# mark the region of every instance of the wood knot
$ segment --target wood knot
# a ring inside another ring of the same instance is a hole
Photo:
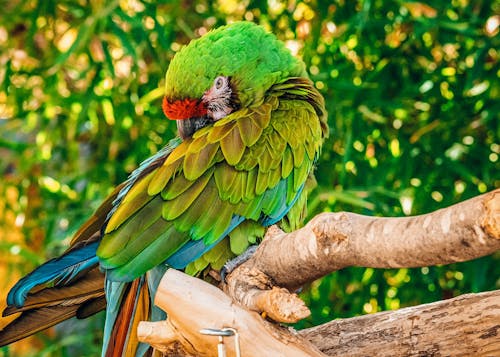
[[[336,213],[323,213],[317,216],[312,223],[311,229],[317,238],[319,242],[327,241],[337,243],[341,242],[347,239],[348,235],[349,225],[349,220],[346,214],[342,212]]]
[[[493,238],[500,239],[500,189],[491,192],[490,196],[485,198],[484,204],[485,212],[485,218],[482,224],[482,226],[486,234]]]

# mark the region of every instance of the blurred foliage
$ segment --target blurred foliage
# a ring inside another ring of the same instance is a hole
[[[259,22],[282,39],[294,54],[303,58],[318,89],[326,96],[331,132],[317,169],[318,186],[310,201],[310,216],[323,211],[351,211],[371,215],[396,216],[426,213],[466,199],[500,186],[499,67],[498,63],[500,8],[499,2],[460,0],[427,2],[383,1],[270,0],[266,2],[224,0],[214,1],[113,1],[87,0],[64,1],[3,1],[0,25],[0,221],[0,272],[4,277],[0,291],[6,291],[20,275],[65,249],[72,235],[117,183],[121,182],[144,159],[158,151],[175,133],[175,124],[164,119],[161,109],[165,70],[176,51],[193,38],[230,21],[243,20]],[[297,327],[315,325],[333,319],[429,302],[466,293],[500,288],[499,254],[470,262],[418,269],[381,270],[361,268],[348,268],[315,282],[301,294],[312,310],[312,317]],[[88,356],[99,354],[102,315],[89,322],[71,322],[53,332],[0,350],[0,355],[74,355]]]

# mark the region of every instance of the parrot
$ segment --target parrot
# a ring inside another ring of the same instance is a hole
[[[267,226],[280,224],[294,230],[303,218],[307,196],[306,183],[313,179],[313,171],[328,133],[327,116],[324,99],[308,76],[305,64],[293,55],[276,36],[257,24],[243,21],[219,27],[192,41],[175,54],[167,69],[162,109],[167,119],[177,122],[178,135],[155,154],[141,163],[122,184],[118,185],[93,214],[76,232],[68,248],[61,256],[51,259],[17,282],[8,294],[4,315],[21,314],[0,332],[0,346],[4,346],[73,317],[84,318],[106,309],[102,356],[142,356],[152,352],[149,346],[138,341],[135,331],[140,321],[159,321],[167,315],[152,303],[160,280],[167,269],[179,269],[190,275],[208,279],[207,270],[219,271],[227,262],[259,242]]]

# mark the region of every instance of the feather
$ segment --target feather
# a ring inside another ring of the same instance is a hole
[[[128,284],[124,291],[120,307],[119,312],[114,322],[113,331],[110,337],[105,353],[105,357],[121,356],[123,352],[129,330],[130,323],[132,319],[138,290],[140,283],[140,279],[135,279],[132,283]]]
[[[162,191],[173,176],[182,162],[183,161],[179,160],[169,165],[163,165],[160,167],[152,174],[153,176],[150,183],[148,187],[148,195],[152,196],[156,195]]]
[[[150,201],[150,203],[135,212],[134,216],[116,230],[110,233],[105,235],[100,243],[96,253],[101,260],[105,260],[113,256],[119,251],[124,250],[129,243],[129,241],[147,229],[160,218],[163,202],[159,196]]]
[[[112,269],[126,263],[137,256],[139,254],[150,244],[152,244],[154,240],[173,229],[173,224],[158,217],[148,227],[140,231],[133,231],[122,234],[125,236],[131,236],[125,247],[120,249],[109,249],[102,252],[98,251],[99,256],[101,259],[101,267],[105,269]],[[136,219],[142,221],[141,216]]]
[[[139,290],[138,295],[136,298],[134,311],[133,315],[133,319],[129,327],[129,332],[126,344],[124,356],[135,356],[139,345],[137,334],[138,325],[140,321],[146,321],[149,319],[150,305],[150,296],[149,292],[148,285],[144,283],[142,283]]]
[[[240,135],[240,132],[237,127],[233,127],[230,131],[228,135],[223,138],[220,143],[221,148],[225,158],[228,164],[233,165],[237,164],[241,159],[245,151],[246,146],[245,146],[243,141]]]
[[[97,241],[79,249],[69,251],[60,257],[48,261],[20,280],[15,285],[10,291],[7,298],[8,305],[14,305],[20,308],[24,303],[28,292],[36,286],[47,283],[51,281],[56,281],[56,285],[62,285],[71,283],[77,277],[81,274],[97,266],[98,260],[95,253],[98,243]]]
[[[189,187],[189,189],[184,192],[180,195],[174,199],[164,202],[162,212],[163,217],[167,220],[172,220],[178,217],[185,212],[188,207],[192,204],[200,194],[205,187],[212,176],[213,170],[209,170]]]
[[[106,226],[105,233],[109,233],[121,226],[124,223],[140,209],[145,206],[155,197],[149,196],[146,189],[153,178],[153,174],[150,174],[144,178],[131,188],[129,192],[119,204],[116,209],[112,211]]]
[[[287,146],[284,152],[282,160],[282,170],[281,177],[283,178],[288,177],[291,173],[294,167],[293,157],[292,152],[291,146]]]
[[[219,142],[225,138],[226,136],[230,134],[236,124],[235,122],[225,122],[221,121],[216,122],[213,127],[207,135],[208,142],[211,143]],[[233,118],[235,114],[229,116],[226,118]]]
[[[259,172],[257,178],[255,191],[256,189],[256,194],[259,195],[263,194],[269,186],[269,173],[267,172]]]
[[[8,306],[3,312],[3,316],[7,316],[12,314],[45,306],[54,306],[60,304],[66,305],[96,298],[104,296],[104,276],[97,268],[88,273],[82,278],[75,283],[68,286],[45,288],[35,293],[29,294],[24,302],[23,306],[18,307],[14,306]]]
[[[200,196],[200,201],[204,202],[208,202],[212,203],[206,207],[204,207],[204,212],[202,216],[196,221],[196,224],[193,224],[190,231],[190,235],[193,237],[202,237],[208,234],[213,227],[213,223],[217,221],[221,210],[224,204],[221,200],[218,199],[218,192],[217,187],[213,187],[216,185],[209,185]]]
[[[237,123],[240,132],[240,136],[245,146],[249,147],[255,144],[261,136],[263,129],[257,123],[257,122],[248,118],[244,118],[243,120],[239,120]]]
[[[214,163],[214,159],[219,148],[219,145],[215,144],[208,144],[207,146],[195,153],[187,153],[184,162],[183,168],[185,177],[189,180],[196,180],[211,167]]]
[[[3,315],[5,316],[21,312],[18,317],[4,328],[0,333],[0,346],[11,343],[54,325],[78,314],[79,309],[86,304],[103,298],[104,294],[103,283],[103,276],[98,269],[94,269],[85,276],[69,286],[45,288],[33,294],[27,296],[24,306],[17,308],[11,305],[4,310]],[[102,310],[103,306],[99,308],[94,307],[91,311],[96,312]]]
[[[236,179],[238,173],[234,168],[230,166],[225,163],[220,163],[214,173],[214,177],[217,188],[220,194],[220,198],[225,201],[229,200],[230,196],[230,188],[233,184]]]
[[[143,250],[125,263],[115,268],[109,268],[107,271],[107,279],[114,281],[130,281],[165,261],[169,257],[173,255],[177,251],[189,240],[189,236],[187,234],[178,232],[173,226],[160,235],[153,237],[154,240],[147,244]],[[139,243],[139,239],[135,241]]]
[[[65,320],[75,316],[78,309],[79,305],[71,305],[69,306],[52,306],[24,312],[16,319],[0,332],[0,347],[14,342],[55,325]]]
[[[84,319],[97,313],[105,309],[106,309],[107,303],[106,298],[107,297],[104,296],[97,298],[84,303],[80,307],[77,311],[75,316],[79,319]]]
[[[228,225],[220,224],[217,228],[217,232],[209,236],[214,237],[218,237],[218,240],[212,241],[204,239],[195,241],[191,240],[185,244],[174,254],[165,261],[170,266],[176,269],[181,269],[185,268],[187,264],[196,260],[211,249],[213,247],[238,225],[244,220],[244,217],[234,215]],[[226,228],[221,233],[220,230],[225,226]]]

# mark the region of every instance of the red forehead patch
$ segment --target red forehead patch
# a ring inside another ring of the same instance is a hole
[[[188,99],[178,100],[171,103],[165,96],[162,105],[163,111],[167,118],[171,120],[180,120],[204,116],[207,112],[206,105],[202,101],[193,99]]]

